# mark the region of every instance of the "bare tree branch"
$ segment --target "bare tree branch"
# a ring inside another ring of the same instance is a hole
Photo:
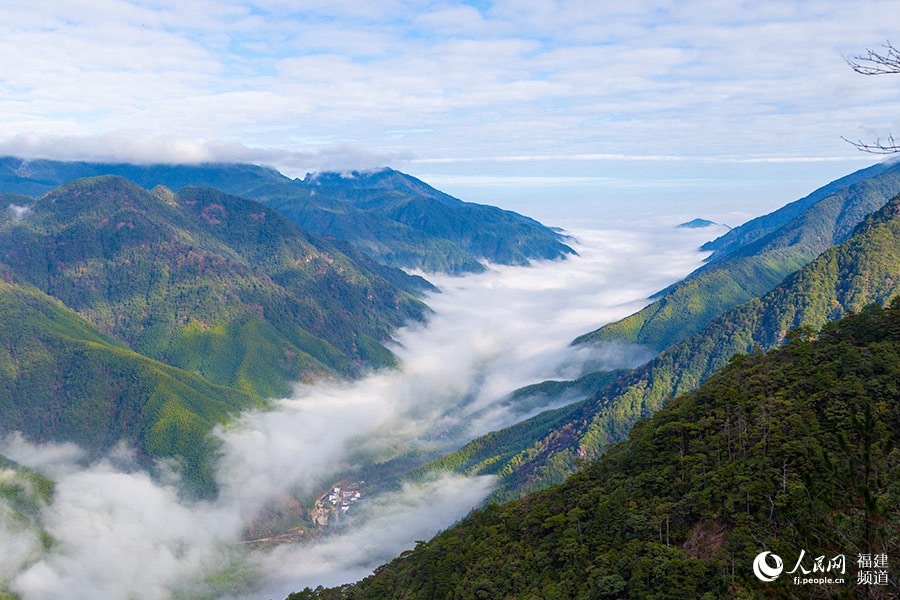
[[[891,134],[884,143],[879,137],[874,143],[866,143],[860,140],[853,141],[847,138],[842,136],[842,139],[854,146],[861,151],[876,154],[891,154],[900,152],[900,144],[897,143]]]
[[[865,75],[895,74],[900,73],[900,51],[896,48],[888,41],[883,47],[886,51],[880,52],[869,49],[865,55],[856,56],[845,60],[850,67],[858,73]]]
[[[844,59],[855,72],[865,75],[900,74],[900,51],[888,41],[882,47],[884,51],[867,50],[867,54]],[[892,135],[889,135],[885,143],[879,138],[873,143],[866,143],[861,140],[853,141],[842,136],[843,139],[861,151],[874,154],[889,154],[900,153],[900,147]]]

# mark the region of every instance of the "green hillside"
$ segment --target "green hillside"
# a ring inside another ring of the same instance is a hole
[[[271,206],[308,231],[349,243],[365,254],[384,264],[401,267],[455,273],[483,271],[482,260],[503,264],[526,264],[530,259],[560,259],[574,251],[563,243],[561,235],[529,218],[493,207],[463,202],[439,191],[411,176],[389,169],[342,174],[326,173],[308,175],[304,180],[287,178],[273,169],[247,164],[140,165],[50,161],[0,157],[0,192],[38,196],[74,179],[104,175],[119,175],[147,189],[162,185],[177,192],[188,186],[211,187],[226,193],[256,200]]]
[[[66,441],[76,443],[94,456],[110,449],[121,440],[138,449],[139,458],[149,465],[153,458],[178,459],[190,487],[203,494],[212,490],[214,443],[207,435],[215,424],[222,423],[242,409],[264,406],[259,398],[234,389],[217,386],[187,372],[141,356],[96,329],[92,324],[44,293],[28,285],[9,282],[10,272],[3,266],[3,278],[0,282],[0,419],[4,431],[20,431],[27,437],[38,441]]]
[[[5,457],[0,454],[0,534],[4,539],[4,552],[8,543],[6,535],[24,535],[29,539],[35,552],[39,549],[48,550],[54,543],[53,537],[41,526],[40,511],[51,503],[55,494],[55,483],[46,477]],[[19,598],[8,593],[7,569],[0,569],[0,600],[15,600]]]
[[[331,244],[304,231],[269,207],[206,188],[186,188],[176,196],[159,188],[154,195],[121,178],[106,176],[73,181],[33,202],[24,218],[0,210],[0,256],[13,272],[82,315],[102,330],[141,354],[197,374],[214,383],[265,396],[288,394],[291,381],[325,373],[354,374],[364,365],[393,365],[393,356],[382,345],[394,329],[410,319],[422,319],[427,307],[407,292],[397,288],[379,274],[352,260]],[[420,283],[397,270],[390,276],[410,290]]]
[[[772,213],[771,219],[742,236],[731,232],[722,237],[737,235],[738,243],[724,245],[717,258],[659,294],[654,302],[635,314],[577,338],[574,343],[600,343],[607,341],[643,344],[658,352],[700,330],[711,321],[734,307],[771,290],[788,275],[808,263],[826,249],[847,239],[857,224],[900,192],[900,163],[887,167],[880,165],[830,184],[810,197],[810,201],[798,201],[784,214]],[[833,189],[849,181],[853,183],[839,189]]]
[[[561,485],[514,502],[475,511],[458,524],[404,554],[355,585],[329,590],[306,590],[290,595],[290,600],[343,598],[347,599],[478,598],[518,599],[685,598],[892,598],[900,594],[900,474],[897,445],[900,432],[900,301],[885,310],[876,305],[827,326],[816,336],[796,336],[787,347],[768,353],[739,357],[695,391],[670,401],[665,408],[633,428],[627,441],[611,447],[607,454]],[[783,574],[766,584],[751,571],[755,556],[768,550],[783,558]],[[796,584],[790,572],[798,562],[809,578],[823,578],[832,559],[844,556],[843,572],[836,565],[826,574],[843,582]],[[861,573],[885,573],[881,585],[860,583]],[[859,566],[857,556],[879,557],[872,566]],[[814,559],[823,555],[822,572],[814,572]]]
[[[52,501],[55,491],[55,484],[52,480],[5,457],[0,454],[0,499],[4,500],[6,504],[0,503],[0,525],[14,525],[23,529],[36,524],[36,518],[40,509]],[[1,589],[4,582],[0,582]]]
[[[826,323],[874,302],[885,302],[900,293],[900,196],[861,223],[852,237],[841,245],[830,249],[770,292],[731,310],[696,334],[664,351],[651,362],[617,379],[611,386],[593,388],[598,391],[587,400],[539,416],[506,430],[475,440],[459,451],[427,465],[425,469],[454,469],[469,473],[492,473],[502,476],[495,498],[514,497],[561,481],[576,468],[578,460],[597,456],[607,444],[624,439],[633,423],[655,411],[675,395],[691,391],[735,354],[779,346],[789,330],[800,327],[817,329]]]
[[[891,164],[884,162],[862,169],[831,182],[808,195],[773,212],[750,220],[702,246],[702,250],[714,252],[707,261],[713,262],[744,246],[773,232],[786,224],[819,201],[848,187],[862,180],[876,177],[892,168]]]
[[[394,357],[382,344],[398,325],[423,317],[428,308],[411,294],[430,285],[423,280],[373,262],[351,249],[352,258],[327,241],[308,233],[269,207],[207,188],[185,187],[178,195],[158,186],[151,193],[115,175],[73,181],[36,199],[7,195],[0,198],[0,432],[19,431],[34,441],[73,441],[95,458],[123,441],[137,450],[139,460],[148,467],[159,457],[177,461],[188,488],[199,494],[212,493],[216,445],[208,433],[246,408],[263,408],[262,398],[288,394],[293,381],[328,374],[352,376],[369,367],[393,364]]]

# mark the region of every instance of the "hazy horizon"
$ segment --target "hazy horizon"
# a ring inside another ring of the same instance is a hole
[[[814,10],[802,0],[731,3],[647,1],[625,4],[496,0],[430,2],[392,0],[374,5],[356,0],[289,2],[274,0],[169,3],[152,0],[107,0],[90,11],[77,2],[36,2],[4,7],[0,40],[0,154],[61,159],[160,162],[240,161],[273,165],[292,177],[316,170],[389,166],[420,176],[467,199],[520,209],[525,199],[543,221],[560,196],[579,203],[601,202],[604,210],[626,202],[641,213],[685,204],[694,213],[710,201],[716,220],[735,221],[771,210],[830,180],[876,161],[840,138],[874,141],[900,131],[900,99],[895,78],[864,77],[850,70],[845,59],[882,46],[895,34],[893,5],[876,0],[816,2]]]

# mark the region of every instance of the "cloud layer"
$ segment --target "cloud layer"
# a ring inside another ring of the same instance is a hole
[[[591,157],[591,164],[603,165],[617,155],[642,159],[708,157],[736,160],[834,159],[852,153],[839,137],[870,139],[898,130],[897,80],[858,77],[842,59],[878,46],[894,34],[894,5],[876,0],[848,3],[837,0],[734,2],[644,0],[627,4],[502,0],[476,3],[393,0],[374,5],[356,0],[292,3],[273,0],[174,3],[161,1],[106,0],[87,9],[82,3],[43,0],[6,7],[0,29],[0,138],[5,152],[70,156],[80,148],[86,158],[116,154],[120,159],[158,161],[251,158],[302,172],[316,167],[319,154],[338,147],[400,160],[407,157],[455,164],[477,157],[508,162],[510,157]]]
[[[491,479],[449,476],[368,499],[346,522],[342,533],[310,546],[300,545],[250,553],[237,543],[247,522],[269,502],[288,494],[313,495],[364,461],[387,459],[403,451],[464,443],[473,436],[516,421],[547,406],[518,407],[504,402],[505,395],[521,386],[548,378],[575,377],[587,362],[621,366],[640,360],[639,354],[617,350],[591,355],[567,345],[576,334],[632,312],[647,301],[645,297],[698,266],[701,256],[696,249],[711,233],[666,227],[625,231],[575,231],[580,255],[563,262],[542,262],[530,267],[492,267],[487,273],[459,278],[434,277],[442,292],[427,299],[436,312],[428,325],[407,328],[396,333],[400,369],[376,372],[356,382],[327,382],[299,387],[292,398],[280,400],[272,413],[248,413],[219,434],[224,445],[219,475],[221,494],[214,502],[189,502],[179,497],[176,487],[136,470],[127,449],[119,449],[106,460],[85,466],[80,451],[71,445],[36,446],[14,435],[0,443],[0,453],[53,477],[57,482],[55,500],[41,511],[40,524],[57,542],[41,555],[34,531],[13,527],[0,511],[0,532],[8,553],[0,564],[0,577],[27,600],[61,597],[100,599],[130,597],[150,600],[268,592],[281,594],[308,585],[335,584],[365,576],[376,565],[460,518],[491,491]],[[245,574],[243,588],[221,584],[235,571]]]

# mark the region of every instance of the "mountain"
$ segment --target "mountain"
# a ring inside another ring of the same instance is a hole
[[[710,262],[655,296],[656,300],[638,313],[577,338],[574,343],[600,343],[611,341],[646,345],[657,352],[686,338],[732,308],[772,289],[788,275],[811,261],[827,248],[846,240],[857,224],[900,192],[900,162],[889,165],[877,165],[831,183],[803,199],[741,228],[737,228],[725,234]]]
[[[771,213],[753,219],[735,228],[716,239],[703,245],[701,250],[714,252],[707,261],[715,261],[729,254],[732,250],[742,247],[775,231],[821,200],[863,180],[875,178],[896,166],[886,161],[842,177],[816,190],[807,196],[791,203]]]
[[[424,280],[364,259],[358,261],[264,205],[207,188],[185,187],[177,194],[159,186],[151,193],[116,175],[74,180],[38,198],[4,195],[0,200],[0,419],[3,433],[18,430],[31,440],[75,442],[95,458],[123,441],[137,450],[139,462],[149,467],[159,457],[178,461],[188,488],[205,495],[212,491],[216,445],[208,433],[246,408],[264,408],[263,398],[289,394],[294,381],[325,375],[354,376],[367,368],[394,364],[393,354],[382,345],[399,325],[424,318],[428,308],[411,293],[428,285]]]
[[[211,382],[266,396],[289,393],[291,380],[327,373],[353,374],[363,362],[376,365],[392,364],[392,356],[382,345],[394,329],[410,319],[422,319],[426,309],[420,301],[344,255],[330,243],[304,231],[268,207],[210,189],[188,187],[176,195],[158,189],[155,195],[115,175],[73,181],[35,200],[20,218],[5,209],[0,238],[0,260],[19,276],[88,319],[100,329],[148,357],[198,374]],[[399,272],[395,275],[406,279],[410,290],[417,280]]]
[[[5,457],[0,454],[0,535],[4,540],[4,548],[6,552],[11,538],[23,536],[37,547],[48,550],[54,542],[53,537],[41,527],[39,517],[41,508],[50,504],[55,493],[55,484],[52,480]],[[0,579],[0,599],[15,598],[5,593],[6,581]],[[4,568],[1,572],[5,579],[8,569]],[[15,553],[16,540],[11,540]],[[5,568],[6,564],[0,563]]]
[[[825,323],[875,302],[885,302],[900,293],[900,195],[862,222],[848,241],[830,249],[767,294],[736,307],[695,334],[665,350],[646,365],[616,379],[612,384],[598,389],[586,400],[543,414],[505,430],[475,440],[467,446],[424,467],[423,471],[450,469],[472,474],[498,474],[502,480],[494,496],[498,498],[513,497],[557,483],[574,470],[579,460],[597,456],[607,444],[624,439],[633,424],[662,407],[672,397],[692,390],[735,355],[779,346],[791,329],[816,330]]]
[[[304,183],[319,196],[323,195],[347,202],[369,214],[381,216],[437,238],[451,241],[470,256],[484,258],[500,264],[525,265],[533,259],[558,259],[574,252],[568,247],[561,243],[559,234],[550,232],[536,221],[513,212],[498,209],[494,207],[464,202],[437,190],[417,179],[390,169],[342,174],[327,173],[308,176]]]
[[[628,439],[561,485],[519,500],[474,511],[463,521],[396,558],[356,584],[333,589],[306,590],[291,595],[288,600],[412,598],[751,598],[844,597],[893,598],[900,592],[897,571],[900,531],[900,476],[895,445],[900,435],[900,301],[887,309],[871,306],[854,316],[831,323],[815,336],[797,336],[785,347],[766,354],[742,355],[695,391],[672,400],[666,407],[634,428]],[[779,556],[773,582],[763,582],[753,573],[755,558],[767,551]],[[797,584],[791,570],[817,582]],[[862,582],[865,575],[878,582],[883,573],[881,585]],[[871,566],[859,561],[860,554],[873,558]]]
[[[689,221],[681,223],[676,228],[689,229],[698,229],[713,226],[718,224],[714,222],[706,219],[696,218]]]
[[[94,456],[111,449],[122,440],[138,450],[138,459],[148,465],[156,458],[177,459],[190,488],[202,494],[213,490],[212,461],[216,445],[206,436],[215,424],[222,423],[242,409],[264,407],[261,398],[230,388],[214,385],[196,375],[158,362],[132,351],[59,302],[11,274],[8,268],[0,265],[0,419],[4,432],[17,431],[36,441],[72,441]]]
[[[176,192],[187,186],[211,187],[226,193],[259,201],[276,209],[308,231],[348,242],[365,254],[386,265],[408,268],[455,273],[483,271],[482,260],[503,264],[526,264],[531,260],[562,258],[575,252],[563,243],[563,236],[527,217],[493,207],[463,202],[436,190],[418,179],[390,169],[363,172],[310,174],[303,180],[287,178],[273,169],[247,164],[149,165],[110,164],[5,158],[0,158],[0,192],[38,196],[74,179],[104,175],[119,175],[149,190],[160,184]]]

